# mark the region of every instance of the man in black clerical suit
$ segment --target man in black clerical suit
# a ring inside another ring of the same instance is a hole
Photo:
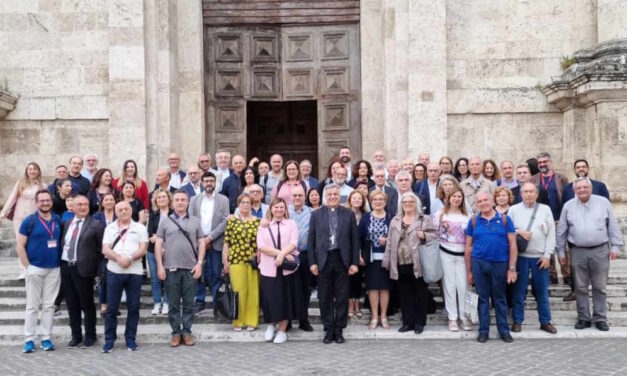
[[[64,224],[59,250],[61,254],[61,287],[64,293],[69,316],[72,338],[68,344],[68,348],[75,348],[81,345],[88,347],[92,346],[96,341],[96,310],[94,302],[94,280],[98,271],[102,255],[101,250],[102,244],[103,228],[99,221],[92,219],[89,215],[89,201],[85,196],[79,195],[73,201],[75,217]],[[81,311],[84,315],[85,337],[82,336],[81,321]]]
[[[325,186],[323,193],[327,205],[312,212],[308,237],[308,258],[312,274],[318,277],[318,295],[322,321],[324,326],[325,334],[323,342],[327,344],[333,341],[340,343],[345,343],[342,331],[346,326],[348,317],[349,275],[355,274],[358,270],[360,244],[356,219],[351,210],[340,206],[340,193],[339,188],[336,184],[332,183]]]

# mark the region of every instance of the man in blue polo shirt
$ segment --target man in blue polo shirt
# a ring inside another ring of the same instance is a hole
[[[492,196],[485,192],[479,192],[476,197],[476,203],[479,213],[469,221],[466,231],[466,240],[465,257],[468,280],[469,284],[475,284],[479,299],[478,310],[480,326],[477,341],[484,344],[488,339],[490,320],[490,297],[492,300],[495,310],[498,331],[502,340],[508,343],[512,342],[507,318],[508,308],[506,300],[506,283],[515,283],[517,276],[516,272],[517,250],[515,236],[515,226],[509,217],[503,216],[495,210]]]
[[[24,353],[30,353],[35,351],[35,343],[39,307],[41,304],[41,348],[45,351],[54,350],[54,346],[50,338],[52,330],[55,308],[55,301],[61,284],[60,271],[60,258],[59,245],[61,230],[61,221],[59,217],[52,213],[52,195],[46,188],[37,192],[35,197],[38,210],[33,214],[25,218],[21,225],[17,241],[17,253],[21,263],[25,268],[26,306],[24,330],[25,338]]]

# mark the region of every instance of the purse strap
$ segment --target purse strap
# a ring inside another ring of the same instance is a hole
[[[539,204],[537,203],[536,203],[533,210],[532,215],[528,224],[526,231],[530,231],[532,225],[535,219]]]

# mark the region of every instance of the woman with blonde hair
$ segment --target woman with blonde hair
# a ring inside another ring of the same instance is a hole
[[[432,215],[433,215],[444,208],[446,196],[452,192],[456,188],[461,188],[458,180],[454,176],[450,175],[441,175],[436,193],[437,199],[431,203],[431,211]],[[468,202],[465,199],[464,202],[465,208],[468,214],[472,216],[472,210]]]
[[[41,170],[39,165],[34,162],[29,162],[26,167],[22,178],[16,182],[0,214],[0,219],[6,218],[12,220],[16,238],[18,237],[20,227],[24,218],[37,210],[35,196],[37,191],[46,188],[42,182]],[[18,258],[18,263],[20,267],[20,273],[17,279],[24,279],[25,275],[25,270]]]
[[[512,191],[508,187],[504,186],[501,186],[496,188],[495,187],[493,199],[494,197],[495,208],[499,213],[503,214],[507,214],[510,208],[510,205],[514,203],[514,196]]]
[[[168,216],[173,213],[173,203],[172,196],[169,190],[164,190],[159,188],[152,194],[152,209],[149,213],[147,225],[149,240],[146,258],[150,274],[151,289],[154,307],[151,314],[156,315],[160,314],[164,315],[168,315],[169,306],[167,296],[164,289],[164,283],[158,278],[156,257],[154,251],[154,246],[157,239],[157,231],[161,222],[167,220]]]

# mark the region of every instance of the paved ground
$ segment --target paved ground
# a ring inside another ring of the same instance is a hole
[[[408,340],[372,340],[350,341],[343,345],[293,341],[283,345],[260,343],[204,343],[192,348],[171,349],[165,344],[142,345],[139,351],[131,353],[124,348],[121,342],[111,354],[100,354],[100,348],[67,350],[63,348],[47,353],[39,350],[33,354],[21,354],[19,347],[0,347],[0,374],[5,375],[139,375],[191,375],[200,373],[211,375],[383,375],[522,375],[526,376],[579,375],[627,375],[626,339],[585,339],[577,340],[560,339],[556,340],[519,340],[510,345],[497,340],[490,340],[486,345],[471,341],[430,340],[426,341]]]

